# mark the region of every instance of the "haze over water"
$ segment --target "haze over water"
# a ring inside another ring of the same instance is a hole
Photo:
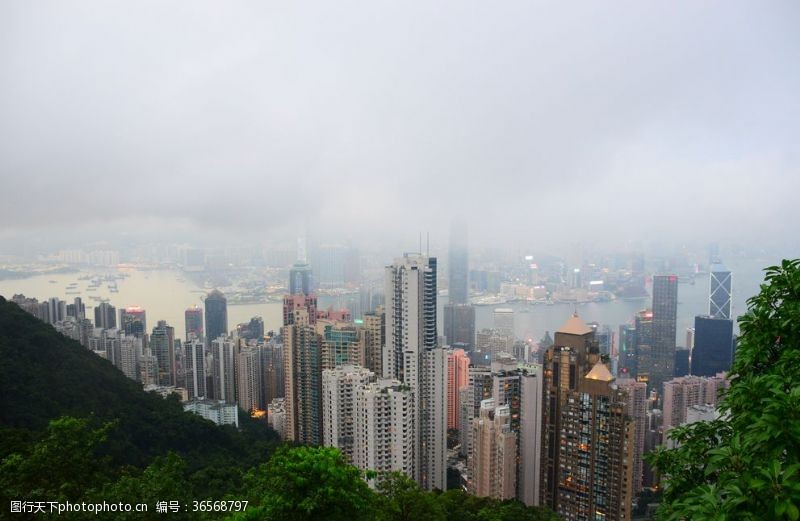
[[[55,296],[70,302],[77,296],[81,296],[87,308],[96,306],[99,302],[89,299],[93,296],[109,299],[111,304],[117,307],[141,306],[147,311],[147,329],[152,329],[160,319],[175,327],[176,337],[185,338],[184,310],[193,305],[203,306],[202,297],[208,292],[178,271],[125,269],[106,271],[124,273],[130,276],[117,281],[118,293],[110,292],[105,281],[96,291],[86,292],[89,281],[77,279],[88,274],[104,274],[100,270],[65,274],[49,274],[22,279],[0,280],[0,294],[8,299],[17,292],[42,300]],[[538,305],[513,304],[476,307],[476,330],[493,326],[493,310],[497,307],[510,307],[515,309],[515,327],[518,338],[539,340],[547,330],[552,334],[575,309],[586,322],[597,322],[617,330],[618,325],[629,322],[635,312],[650,306],[650,299],[622,300],[574,305],[570,304]],[[733,259],[725,264],[733,271],[734,317],[745,312],[747,299],[756,293],[763,278],[763,267],[780,262],[776,260]],[[683,283],[679,285],[678,300],[677,346],[684,346],[686,327],[693,327],[694,315],[708,313],[708,276],[700,275],[694,285]],[[282,324],[282,307],[280,302],[228,305],[228,325],[230,329],[254,316],[262,316],[266,330],[278,330]],[[334,298],[320,297],[320,308],[340,307]],[[66,295],[67,285],[76,281],[81,295]],[[447,302],[446,297],[439,297],[439,331],[443,331],[441,307]],[[93,311],[87,309],[87,316],[93,320]]]

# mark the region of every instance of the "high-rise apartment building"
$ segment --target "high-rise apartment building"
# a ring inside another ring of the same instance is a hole
[[[468,386],[460,392],[460,403],[459,430],[461,445],[461,454],[469,460],[472,452],[472,421],[479,416],[481,402],[492,397],[493,389],[493,381],[492,372],[489,367],[468,367]],[[469,467],[467,471],[468,481],[472,480]]]
[[[203,398],[207,397],[206,385],[205,346],[204,342],[196,337],[184,343],[184,360],[183,364],[184,380],[184,386],[187,390],[190,399]]]
[[[354,449],[362,449],[355,446],[355,430],[356,416],[359,412],[357,405],[357,392],[374,378],[374,373],[362,367],[355,365],[342,365],[336,368],[326,369],[322,373],[323,433],[323,445],[339,448],[351,464],[354,460]]]
[[[237,402],[240,408],[250,412],[256,410],[261,409],[263,402],[261,394],[263,373],[261,366],[260,352],[254,347],[243,347],[236,355],[236,372]]]
[[[152,331],[148,345],[157,362],[157,385],[164,386],[177,386],[174,328],[168,325],[166,321],[160,320]]]
[[[224,336],[220,336],[211,342],[211,352],[213,359],[212,372],[211,370],[212,382],[213,398],[219,401],[223,401],[229,404],[236,404],[236,360],[237,350],[234,342]]]
[[[388,379],[378,379],[377,381],[363,386],[356,390],[356,403],[354,429],[354,443],[353,464],[363,470],[374,470],[380,472],[400,472],[414,479],[417,475],[414,456],[416,451],[414,417],[415,400],[410,387],[396,380]]]
[[[446,453],[447,395],[446,390],[447,368],[446,352],[437,342],[437,263],[435,258],[416,254],[407,254],[385,269],[386,321],[386,342],[383,361],[384,377],[398,380],[410,387],[416,399],[414,410],[416,481],[425,489],[446,489]]]
[[[642,489],[642,483],[644,464],[643,459],[647,426],[647,384],[630,378],[622,378],[616,380],[617,386],[626,392],[628,396],[626,404],[626,412],[630,418],[634,419],[634,441],[633,464],[633,490],[634,494],[638,494]]]
[[[215,289],[208,294],[204,302],[205,310],[205,318],[206,340],[207,345],[211,345],[211,343],[221,336],[226,337],[228,333],[227,302],[226,298],[220,291]]]
[[[383,350],[385,343],[385,315],[383,306],[380,306],[373,312],[364,313],[362,321],[365,334],[365,367],[373,372],[377,375],[383,375]]]
[[[650,390],[655,391],[661,396],[663,382],[671,379],[674,373],[674,364],[676,345],[677,322],[678,280],[677,275],[655,275],[653,279],[653,315],[652,364],[649,377]]]
[[[666,433],[671,427],[680,425],[686,421],[686,412],[689,407],[696,405],[709,405],[714,406],[718,403],[720,391],[729,385],[723,373],[710,377],[687,376],[672,379],[664,383],[662,432]]]
[[[317,317],[317,297],[313,295],[286,295],[283,299],[283,326],[290,325],[294,322],[295,310],[305,310],[310,325],[315,325]]]
[[[294,311],[290,324],[282,327],[283,347],[284,379],[285,383],[286,439],[310,445],[319,445],[323,444],[322,397],[322,339],[312,324],[307,310],[301,308]]]
[[[469,359],[466,355],[463,349],[453,349],[448,352],[447,365],[447,429],[457,429],[459,424],[460,408],[460,391],[467,386],[468,382],[469,366]]]
[[[710,316],[696,316],[695,321],[695,344],[691,358],[691,374],[698,376],[713,376],[719,373],[729,371],[732,365],[734,350],[733,325],[732,319],[718,318]]]
[[[565,519],[582,519],[627,520],[631,518],[633,454],[635,429],[634,422],[627,414],[627,394],[614,383],[614,377],[601,359],[593,331],[577,315],[570,318],[555,334],[554,345],[547,349],[544,360],[542,456],[541,463],[541,502]]]
[[[357,365],[363,368],[366,364],[366,332],[351,322],[318,320],[316,324],[317,333],[322,337],[322,369],[334,369],[339,366],[350,365]]]
[[[469,491],[474,495],[484,497],[491,497],[503,500],[514,498],[516,494],[517,434],[511,427],[511,413],[508,405],[496,406],[494,399],[482,400],[478,417],[472,423],[473,454],[470,462],[472,478]]]
[[[193,338],[203,339],[203,309],[195,305],[185,310],[185,336],[187,342]]]
[[[730,270],[720,263],[715,263],[710,266],[709,289],[709,315],[714,318],[731,319],[732,283],[732,275]]]

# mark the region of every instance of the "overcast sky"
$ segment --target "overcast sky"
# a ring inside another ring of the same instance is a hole
[[[800,221],[800,4],[796,2],[596,2],[565,3],[440,1],[226,2],[183,1],[91,2],[4,0],[0,12],[0,236],[72,230],[167,229],[236,236],[295,236],[307,225],[315,237],[345,238],[416,237],[419,230],[446,231],[452,215],[466,216],[476,241],[500,243],[611,238],[686,237],[694,240],[796,236]]]

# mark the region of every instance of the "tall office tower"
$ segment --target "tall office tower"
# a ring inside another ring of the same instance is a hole
[[[295,309],[290,324],[282,327],[285,392],[286,428],[286,439],[310,445],[319,445],[323,444],[322,429],[322,340],[310,322],[309,313],[304,309]]]
[[[187,390],[190,399],[199,398],[205,398],[207,395],[206,387],[205,354],[205,345],[201,339],[194,338],[187,341],[184,345],[184,350],[185,354],[184,361],[184,386]]]
[[[245,347],[239,351],[236,357],[236,370],[237,402],[240,408],[249,412],[260,409],[262,404],[261,389],[261,383],[262,373],[259,352],[255,347]]]
[[[289,278],[289,295],[311,295],[313,292],[313,285],[312,270],[310,266],[304,262],[297,261],[290,269]]]
[[[482,497],[491,497],[503,500],[514,498],[516,491],[517,433],[512,430],[510,409],[508,405],[496,406],[493,398],[481,402],[479,417],[472,422],[473,453],[470,463],[473,478],[470,489],[471,494]]]
[[[633,493],[638,494],[642,489],[642,483],[644,463],[643,459],[647,426],[647,384],[630,378],[622,378],[615,381],[619,388],[627,392],[628,398],[626,405],[626,414],[634,420],[634,442],[633,465]]]
[[[674,369],[674,377],[686,376],[691,373],[690,360],[691,350],[680,347],[676,349]]]
[[[502,353],[512,354],[514,343],[514,337],[503,333],[495,329],[484,329],[476,334],[476,349],[482,353],[488,354],[494,357]]]
[[[353,464],[363,470],[374,470],[378,472],[400,472],[413,479],[417,475],[413,455],[415,454],[414,397],[409,387],[396,380],[388,379],[380,379],[359,388],[356,393],[356,409],[354,429],[354,445]]]
[[[185,337],[187,342],[194,338],[203,340],[203,309],[195,305],[185,310]]]
[[[688,327],[686,330],[686,348],[691,351],[694,347],[695,343],[695,327]]]
[[[536,506],[540,505],[541,454],[542,432],[542,398],[543,370],[540,364],[519,364],[517,370],[520,380],[520,426],[518,442],[518,459],[517,498],[528,506]]]
[[[139,370],[138,381],[141,382],[143,386],[158,385],[158,362],[156,356],[151,351],[149,347],[143,349],[143,353],[139,356]]]
[[[610,356],[614,342],[614,335],[609,326],[603,326],[596,322],[591,322],[587,324],[595,331],[595,339],[598,343],[599,350],[601,355]]]
[[[323,442],[325,446],[338,447],[351,464],[354,460],[354,450],[360,450],[360,447],[354,447],[356,415],[362,412],[357,409],[356,396],[357,390],[370,382],[374,378],[374,373],[362,367],[355,365],[343,365],[333,369],[324,369],[322,375],[323,433]]]
[[[463,349],[454,349],[448,352],[447,365],[447,429],[457,429],[459,424],[460,408],[460,390],[466,387],[468,383],[469,359],[466,355]]]
[[[277,398],[283,398],[285,390],[283,355],[283,346],[273,338],[264,344],[257,347],[259,351],[261,359],[261,366],[263,374],[261,379],[262,383],[262,395],[263,403],[261,408],[265,409],[267,405]]]
[[[494,310],[493,315],[494,329],[498,331],[502,334],[513,338],[515,337],[514,324],[514,310],[510,308],[498,308]]]
[[[444,334],[446,338],[446,343],[452,347],[461,347],[471,351],[475,345],[475,307],[467,304],[448,304],[444,306]]]
[[[233,342],[222,336],[220,336],[211,342],[211,353],[213,358],[211,375],[212,379],[213,399],[224,401],[229,404],[236,404],[236,347]]]
[[[374,312],[368,312],[363,315],[363,328],[365,332],[366,342],[365,367],[373,372],[377,375],[383,375],[383,347],[385,344],[385,315],[383,307],[379,306]]]
[[[674,372],[674,362],[676,346],[677,322],[678,281],[677,275],[655,275],[653,279],[653,320],[652,365],[649,378],[650,391],[654,390],[661,396],[663,382],[671,379]]]
[[[726,372],[730,370],[733,358],[733,323],[731,319],[717,318],[710,316],[695,316],[695,344],[691,360],[691,374],[698,376],[712,376],[722,372]]]
[[[103,302],[94,308],[95,321],[95,325],[97,328],[108,329],[114,329],[117,327],[116,318],[116,308],[107,302]]]
[[[310,325],[316,324],[317,314],[317,297],[312,295],[288,295],[283,297],[283,326],[292,325],[295,315],[295,311],[301,309],[306,311]]]
[[[448,273],[449,275],[449,304],[469,304],[468,280],[469,272],[467,227],[462,223],[453,223],[450,232],[449,259]]]
[[[366,334],[364,330],[355,326],[352,322],[317,320],[316,329],[322,340],[322,369],[334,369],[339,366],[350,365],[357,365],[362,367],[366,366]]]
[[[435,258],[414,254],[407,254],[385,269],[386,297],[386,346],[384,351],[383,368],[385,377],[399,380],[410,386],[415,396],[414,421],[416,433],[415,448],[416,479],[422,488],[430,490],[436,488],[444,490],[446,486],[446,429],[447,421],[446,392],[447,366],[445,350],[437,345],[437,263]]]
[[[139,360],[143,353],[142,342],[142,338],[120,332],[117,340],[118,352],[115,356],[115,365],[129,378],[133,380],[139,380],[140,376],[139,369]]]
[[[720,263],[714,263],[710,267],[709,302],[709,315],[715,318],[727,319],[731,319],[732,281],[731,271]]]
[[[675,378],[665,382],[664,388],[662,432],[666,433],[670,427],[680,425],[686,421],[686,410],[693,405],[718,405],[720,391],[728,386],[728,382],[722,373],[711,377],[690,376]]]
[[[575,315],[569,319],[555,334],[555,344],[546,351],[544,362],[542,455],[541,466],[541,502],[565,519],[602,519],[610,521],[627,520],[631,517],[633,454],[635,429],[633,420],[626,414],[627,394],[615,385],[613,376],[601,360],[592,330]]]
[[[148,345],[157,362],[157,384],[164,386],[177,386],[176,371],[176,366],[174,328],[167,325],[166,321],[161,320],[153,330]]]
[[[472,451],[472,421],[479,416],[481,402],[492,397],[493,389],[493,381],[491,369],[487,367],[468,367],[468,383],[466,389],[461,391],[460,396],[459,430],[461,445],[461,455],[470,458]],[[468,470],[468,480],[471,480],[469,467]]]
[[[228,333],[227,306],[227,301],[224,295],[220,291],[215,289],[208,294],[204,302],[205,310],[205,318],[206,340],[207,345],[211,345],[211,343],[221,336],[226,337]]]
[[[119,329],[123,331],[126,335],[130,335],[144,339],[147,330],[146,325],[146,311],[140,307],[129,307],[120,310],[119,325]]]

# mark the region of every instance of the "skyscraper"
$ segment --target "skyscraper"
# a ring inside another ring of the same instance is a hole
[[[208,345],[221,336],[227,336],[228,332],[227,307],[227,301],[224,295],[220,291],[215,289],[210,292],[204,301],[205,311],[206,341]]]
[[[653,323],[652,362],[651,373],[649,377],[650,391],[655,390],[660,396],[662,392],[662,384],[673,377],[676,345],[677,320],[678,280],[677,275],[655,275],[653,279]]]
[[[697,376],[713,376],[719,373],[729,371],[733,360],[733,323],[731,319],[717,318],[710,316],[696,316],[695,321],[695,346],[692,352],[691,361],[691,374]]]
[[[364,330],[356,327],[352,322],[320,320],[316,323],[317,332],[322,338],[322,369],[334,369],[339,366],[352,365],[365,366],[366,358],[366,334]]]
[[[618,387],[626,391],[628,396],[626,403],[626,413],[633,419],[635,424],[634,431],[634,437],[633,480],[633,490],[634,494],[638,494],[642,489],[642,483],[644,464],[643,459],[647,426],[647,384],[643,382],[637,382],[635,379],[625,378],[616,380]]]
[[[310,322],[307,309],[294,310],[291,324],[282,327],[285,392],[286,428],[286,439],[312,445],[319,445],[323,444],[322,397],[322,339]]]
[[[366,347],[365,350],[365,367],[372,371],[377,375],[383,375],[383,347],[385,343],[385,313],[383,307],[379,306],[374,312],[368,312],[363,315],[363,328],[365,332]]]
[[[140,307],[129,307],[120,310],[119,328],[127,335],[129,335],[144,339],[147,330],[146,327],[146,311]]]
[[[310,324],[312,325],[316,323],[317,313],[317,297],[313,295],[286,295],[283,299],[283,326],[292,324],[295,316],[295,311],[301,309],[305,310]]]
[[[475,344],[475,307],[467,304],[446,304],[443,309],[444,315],[444,334],[448,345],[472,350]]]
[[[460,390],[467,386],[468,382],[469,359],[466,355],[463,349],[453,349],[448,353],[447,364],[447,429],[457,429],[460,412]]]
[[[511,413],[509,405],[495,406],[495,399],[488,399],[481,402],[479,417],[472,422],[473,456],[470,461],[473,479],[470,484],[470,492],[476,496],[497,498],[503,500],[514,498],[516,490],[517,436],[511,425]]]
[[[289,283],[289,295],[311,295],[313,292],[313,286],[312,271],[310,266],[304,262],[299,261],[290,268]]]
[[[200,340],[195,338],[188,341],[184,344],[184,385],[187,390],[190,399],[201,398],[207,397],[206,384],[205,355],[205,344]]]
[[[176,376],[176,360],[174,347],[175,343],[174,330],[171,326],[167,325],[166,321],[161,320],[153,330],[148,345],[157,362],[157,381],[158,385],[167,386],[173,386],[177,385]]]
[[[386,299],[386,346],[384,351],[383,368],[385,377],[398,380],[411,387],[416,399],[414,408],[416,481],[425,489],[446,489],[446,454],[447,396],[446,389],[447,369],[446,352],[437,343],[437,265],[436,258],[413,254],[407,254],[385,269]]]
[[[261,380],[263,373],[261,369],[261,362],[258,350],[254,347],[245,347],[240,350],[236,356],[236,372],[237,402],[240,408],[249,412],[258,409],[263,401],[261,395]]]
[[[191,340],[192,338],[203,339],[203,311],[200,307],[195,305],[185,310],[185,337],[187,341]]]
[[[732,279],[731,272],[722,263],[713,263],[710,268],[709,303],[709,315],[715,318],[731,319]]]
[[[116,308],[107,302],[101,302],[95,309],[95,327],[106,329],[113,329],[117,327],[116,316]]]
[[[356,395],[359,389],[369,383],[374,376],[372,372],[360,366],[352,365],[343,365],[333,369],[325,369],[322,374],[323,434],[323,445],[339,448],[350,463],[354,461],[354,451],[364,449],[354,445],[356,416],[362,412],[357,409]]]
[[[469,272],[468,251],[468,246],[467,227],[462,223],[455,223],[451,226],[450,237],[448,274],[449,272],[449,304],[469,304],[468,279]]]
[[[555,333],[555,344],[546,351],[544,361],[542,454],[541,464],[541,502],[565,519],[601,519],[609,521],[628,520],[631,513],[634,434],[634,423],[627,413],[627,394],[614,384],[614,377],[601,359],[593,331],[576,316],[572,317]]]
[[[236,347],[231,340],[221,336],[211,342],[211,350],[213,359],[213,363],[211,372],[212,380],[213,398],[231,404],[237,404],[236,393]]]

